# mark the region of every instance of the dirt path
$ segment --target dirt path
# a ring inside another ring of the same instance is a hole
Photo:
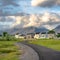
[[[18,46],[20,46],[20,48],[23,52],[23,53],[20,57],[19,59],[22,60],[39,60],[39,56],[38,55],[35,51],[36,50],[34,50],[30,47],[21,43],[17,43]]]

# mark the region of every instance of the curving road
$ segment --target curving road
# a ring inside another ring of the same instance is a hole
[[[26,42],[21,42],[24,44],[29,46],[35,50],[38,54],[39,56],[39,60],[60,60],[60,52],[56,51],[53,50],[42,46],[31,44],[30,44]]]
[[[19,59],[20,60],[39,60],[39,56],[38,55],[35,51],[35,50],[30,47],[26,45],[21,43],[17,43],[16,45],[20,46],[20,48],[23,52]]]

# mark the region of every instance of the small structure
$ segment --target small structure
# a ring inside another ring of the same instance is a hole
[[[34,33],[29,33],[28,34],[27,33],[25,37],[26,39],[30,39],[34,38]]]
[[[39,39],[40,37],[40,33],[38,32],[39,33],[35,33],[34,37],[35,39]]]
[[[43,33],[36,33],[34,37],[34,38],[39,39],[43,38],[47,38],[47,36],[46,32],[41,32]]]
[[[41,34],[40,32],[40,38],[47,38],[47,33],[46,32],[42,32]]]
[[[50,39],[55,38],[56,38],[56,34],[54,30],[50,30],[47,34],[48,38],[52,38]]]
[[[15,36],[16,38],[20,38],[24,39],[25,37],[25,35],[23,34],[16,34]]]
[[[51,38],[51,39],[56,37],[56,35],[51,33],[47,34],[48,39]]]
[[[36,33],[34,37],[34,38],[39,39],[47,38],[48,39],[57,37],[55,36],[57,35],[50,33],[43,32],[41,33]]]

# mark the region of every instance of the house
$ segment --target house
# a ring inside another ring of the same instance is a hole
[[[46,39],[55,38],[56,37],[55,33],[51,33],[43,32],[40,34],[40,38],[48,38]]]
[[[47,34],[47,36],[48,40],[50,38],[56,38],[56,35],[51,33]]]
[[[35,39],[39,39],[40,37],[40,33],[38,32],[39,33],[35,33],[34,37]]]
[[[40,38],[47,38],[47,33],[46,32],[42,32],[41,34],[40,32]]]
[[[47,32],[47,37],[50,38],[56,38],[56,32],[53,30],[49,30],[51,31]]]
[[[27,33],[25,37],[26,39],[30,39],[34,38],[34,33],[29,33],[28,34]]]
[[[46,32],[41,32],[43,33],[36,33],[34,37],[34,38],[39,39],[43,38],[47,38],[47,36]]]
[[[55,34],[43,32],[41,33],[35,33],[35,34],[34,38],[39,39],[47,38],[47,39],[51,38],[55,38],[57,36]]]
[[[24,39],[25,37],[25,35],[23,34],[16,34],[15,36],[16,38],[20,38]]]

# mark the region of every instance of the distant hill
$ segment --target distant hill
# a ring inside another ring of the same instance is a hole
[[[60,33],[60,25],[58,25],[54,30],[55,32]]]
[[[49,31],[49,30],[43,27],[38,28],[36,27],[28,27],[24,28],[15,28],[7,30],[7,32],[9,32],[11,34],[19,33],[23,34],[32,33],[41,32],[45,32]]]
[[[44,27],[39,27],[41,28],[37,28],[36,27],[35,32],[48,32],[49,30]]]

